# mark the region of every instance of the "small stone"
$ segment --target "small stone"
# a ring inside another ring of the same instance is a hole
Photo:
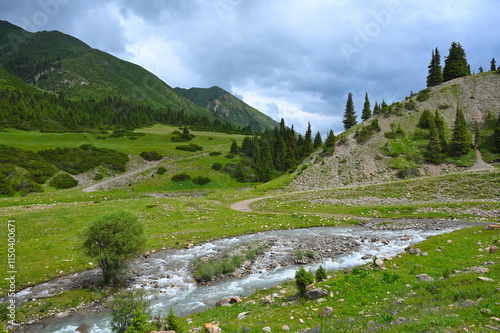
[[[418,276],[417,274],[417,279],[421,282],[430,282],[434,281],[434,278],[429,276],[426,274],[419,274]]]
[[[316,303],[320,303],[328,301],[324,298],[319,298],[321,299],[318,299],[317,298]]]
[[[480,277],[482,276],[478,277],[479,280],[489,282],[494,282],[494,280],[490,278],[484,277]]]
[[[205,330],[205,333],[218,333],[222,332],[222,329],[215,325],[210,323],[206,323],[204,326]]]
[[[272,300],[270,295],[267,295],[269,296],[264,296],[266,297],[262,298],[262,305],[264,305],[272,303]]]
[[[484,308],[480,310],[480,312],[481,314],[490,316],[492,315],[492,311],[486,308]]]
[[[302,324],[304,324],[304,320],[303,319],[299,319],[299,323]]]
[[[435,252],[437,252],[441,253],[442,252],[441,249],[435,249]]]
[[[452,243],[452,240],[447,240],[447,243]]]
[[[476,273],[481,274],[489,273],[490,270],[489,269],[482,266],[474,266],[476,267],[472,267],[471,270]]]
[[[380,259],[376,259],[375,262],[376,265],[380,268],[383,264],[384,262]]]
[[[271,328],[269,327],[264,327],[263,326],[262,331],[267,332],[271,332]]]
[[[406,301],[402,298],[400,298],[396,300],[396,303],[398,304],[402,304]]]
[[[333,308],[331,307],[325,307],[324,306],[323,311],[321,315],[323,317],[328,317],[332,315],[333,313]]]
[[[282,328],[283,331],[289,331],[290,330],[289,326],[285,325],[283,325]]]
[[[489,252],[490,254],[493,253],[497,252],[499,248],[497,246],[493,245],[492,244],[489,248]]]
[[[243,312],[238,314],[238,319],[241,320],[245,319],[248,315],[249,314],[251,313],[249,312]]]
[[[426,252],[424,252],[420,255],[424,256],[428,256],[428,253]]]

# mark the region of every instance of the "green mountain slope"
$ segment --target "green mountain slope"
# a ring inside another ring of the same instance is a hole
[[[0,66],[11,73],[31,84],[44,90],[62,93],[71,98],[88,98],[99,99],[109,96],[120,96],[128,100],[146,104],[156,108],[170,108],[177,111],[183,110],[190,114],[195,114],[215,118],[211,112],[198,106],[174,92],[172,88],[151,73],[139,66],[122,60],[104,52],[94,49],[77,39],[57,31],[30,33],[5,21],[0,21]]]
[[[301,171],[290,185],[290,189],[297,190],[326,189],[334,187],[387,182],[407,177],[406,171],[411,170],[411,177],[440,175],[459,171],[492,169],[492,162],[499,162],[500,156],[489,152],[486,146],[493,132],[491,124],[496,122],[500,108],[500,73],[497,71],[468,76],[452,80],[422,91],[417,96],[407,97],[404,101],[395,103],[384,113],[371,118],[364,122],[360,123],[338,136],[338,142],[333,156],[323,156],[309,161],[307,169]],[[429,141],[429,130],[416,127],[425,108],[433,114],[438,110],[444,119],[448,144],[453,130],[457,107],[463,110],[469,130],[469,135],[473,136],[475,122],[480,126],[480,150],[484,161],[471,149],[469,154],[457,159],[447,158],[443,163],[437,164],[428,163],[425,158],[426,148]],[[377,119],[382,131],[373,133],[365,142],[359,142],[357,134],[363,127],[367,127],[373,119]],[[398,126],[404,131],[404,136],[389,139],[385,134]]]
[[[175,88],[176,92],[190,100],[197,105],[205,108],[213,112],[218,118],[225,119],[233,123],[237,123],[243,126],[250,126],[254,131],[259,130],[263,130],[266,128],[274,128],[278,123],[256,109],[250,106],[223,89],[216,86],[209,88],[193,88],[189,89]]]

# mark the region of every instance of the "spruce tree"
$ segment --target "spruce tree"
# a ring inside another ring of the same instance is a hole
[[[428,67],[429,71],[428,70],[427,83],[427,87],[429,87],[437,85],[443,82],[443,77],[442,70],[440,62],[440,56],[437,46],[436,49],[432,51],[431,63]]]
[[[303,152],[303,157],[306,158],[310,156],[313,153],[314,149],[312,138],[312,132],[310,123],[308,121],[308,127],[305,136]]]
[[[314,148],[315,149],[316,149],[322,146],[323,143],[321,135],[319,131],[318,131],[316,135],[315,136],[313,144]]]
[[[455,156],[460,156],[468,153],[469,149],[471,146],[471,142],[464,114],[460,108],[457,108],[456,118],[455,120],[454,127],[450,144],[450,155]]]
[[[426,149],[426,160],[431,163],[436,164],[443,163],[444,159],[443,149],[441,145],[439,136],[438,131],[433,119],[430,123],[430,133],[429,142]]]
[[[439,138],[441,147],[443,153],[447,153],[446,131],[445,124],[443,117],[440,115],[439,111],[436,110],[435,114],[434,121]]]
[[[364,121],[370,118],[372,115],[370,108],[370,103],[367,92],[365,94],[365,100],[363,109],[361,118]]]
[[[356,116],[354,108],[354,105],[351,92],[349,92],[343,119],[344,129],[347,130],[357,124]]]
[[[293,171],[297,166],[297,149],[295,139],[295,133],[292,124],[292,127],[290,131],[288,131],[288,137],[286,143],[286,154],[284,160],[284,166],[286,171]]]
[[[491,61],[490,70],[491,71],[495,71],[496,69],[496,61],[494,57],[493,57]]]
[[[498,119],[496,123],[496,126],[493,133],[493,139],[492,141],[493,145],[492,150],[495,152],[500,153],[500,115],[499,113]]]
[[[373,114],[374,116],[380,114],[381,112],[380,108],[376,100],[375,103],[373,110]]]
[[[470,74],[470,68],[467,62],[466,55],[464,50],[460,43],[453,42],[449,50],[449,54],[445,60],[445,65],[443,71],[443,80],[448,81],[459,77],[466,76]]]
[[[334,134],[333,130],[330,130],[329,134],[328,135],[326,140],[325,141],[325,149],[335,149],[336,141],[336,137]]]
[[[483,73],[484,71],[484,70],[481,65],[478,69],[479,73]]]

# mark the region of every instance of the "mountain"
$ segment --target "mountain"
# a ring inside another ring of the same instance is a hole
[[[220,112],[212,112],[175,92],[170,86],[151,73],[139,66],[120,59],[109,54],[93,48],[73,37],[57,31],[44,31],[33,33],[28,32],[6,21],[0,21],[0,66],[15,76],[36,87],[44,90],[63,94],[67,97],[78,99],[90,99],[98,100],[111,96],[117,96],[135,102],[148,105],[154,108],[169,108],[174,111],[182,111],[192,115],[204,116],[212,120],[218,118],[222,120],[228,120],[234,125],[242,127],[251,124],[253,128],[257,129],[269,127],[270,119],[256,110],[252,108],[253,116],[230,115]],[[238,104],[235,96],[232,104]]]
[[[500,72],[496,71],[461,77],[421,91],[416,95],[407,98],[403,101],[394,103],[385,113],[373,117],[355,126],[339,135],[335,152],[330,156],[317,152],[306,164],[307,168],[300,171],[289,187],[294,190],[325,189],[346,186],[378,183],[405,178],[405,172],[411,170],[413,177],[438,175],[470,169],[478,169],[474,163],[478,157],[472,149],[471,156],[456,160],[448,159],[443,163],[437,165],[426,162],[424,156],[428,138],[428,131],[416,127],[425,108],[434,114],[436,110],[444,117],[449,142],[454,124],[457,108],[463,110],[470,131],[472,134],[475,122],[479,125],[481,136],[480,149],[484,159],[490,163],[499,159],[483,149],[488,139],[492,134],[491,123],[496,121],[500,107]],[[377,119],[381,128],[381,132],[375,132],[364,142],[360,143],[357,137],[363,128],[370,124],[373,119]],[[384,135],[398,126],[405,132],[404,137],[388,138]],[[480,162],[483,168],[492,166]]]
[[[233,123],[238,123],[244,126],[250,126],[254,131],[263,130],[267,128],[273,128],[279,124],[261,112],[245,103],[220,87],[215,86],[210,88],[192,88],[188,89],[178,88],[173,88],[177,93],[188,99],[197,105],[205,108],[213,112],[218,118],[225,119]]]

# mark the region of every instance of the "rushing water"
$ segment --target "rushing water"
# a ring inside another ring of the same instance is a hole
[[[136,278],[134,287],[150,286],[155,285],[160,295],[151,301],[154,314],[160,312],[165,316],[171,305],[177,314],[185,316],[212,306],[223,297],[234,296],[247,296],[260,289],[274,286],[293,278],[297,267],[293,266],[277,267],[268,271],[265,267],[275,261],[277,256],[284,255],[292,250],[288,244],[293,238],[308,236],[312,237],[330,235],[352,237],[356,239],[377,237],[386,241],[361,242],[359,247],[338,257],[306,266],[314,270],[321,264],[328,270],[336,270],[355,267],[371,260],[362,258],[366,253],[379,257],[394,256],[402,252],[408,246],[422,241],[429,236],[452,231],[452,229],[434,230],[418,230],[412,229],[392,231],[378,231],[357,226],[355,227],[318,228],[272,231],[220,240],[203,244],[192,249],[171,250],[163,251],[146,260],[138,260],[133,263],[133,269],[141,272]],[[254,273],[240,278],[225,279],[214,283],[210,286],[198,286],[189,272],[189,266],[196,258],[211,253],[228,250],[236,246],[271,239],[275,240],[274,245],[266,250],[264,258],[258,260],[253,268]],[[111,332],[109,325],[109,313],[103,312],[85,318],[82,313],[75,313],[69,317],[51,321],[40,332],[70,333],[84,323],[92,328],[91,332]]]

